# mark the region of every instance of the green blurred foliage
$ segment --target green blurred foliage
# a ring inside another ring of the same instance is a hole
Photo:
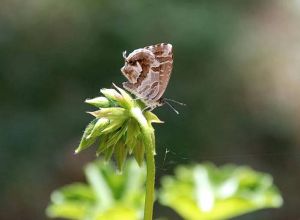
[[[195,220],[203,219],[207,220],[220,219],[227,219],[265,208],[279,208],[282,204],[282,199],[277,189],[273,184],[272,177],[268,174],[258,172],[248,167],[232,165],[225,165],[219,168],[210,163],[185,166],[180,166],[175,169],[175,176],[167,176],[162,178],[162,188],[157,192],[160,203],[170,207],[180,214],[184,219]],[[107,219],[116,220],[141,220],[143,216],[143,209],[145,193],[144,185],[146,176],[146,171],[145,167],[139,167],[133,159],[127,161],[122,175],[116,173],[115,168],[111,162],[105,163],[101,160],[89,163],[85,170],[85,172],[88,183],[75,183],[63,187],[54,191],[51,196],[51,202],[47,209],[47,215],[52,218],[60,217],[64,219],[79,220],[103,220]]]
[[[225,165],[219,168],[212,164],[208,163],[189,166],[179,166],[175,171],[175,177],[169,176],[162,178],[162,188],[160,192],[160,202],[165,205],[170,207],[178,212],[184,219],[195,220],[203,219],[207,220],[220,219],[228,219],[243,214],[265,208],[279,208],[282,204],[282,197],[273,183],[272,177],[268,174],[257,172],[248,167],[232,165]]]
[[[299,93],[292,90],[291,82],[298,82],[299,76],[283,85],[283,90],[297,98],[291,98],[277,94],[272,83],[272,73],[278,70],[278,75],[287,79],[292,70],[296,70],[298,45],[299,7],[293,1],[267,0],[192,1],[166,0],[141,1],[75,0],[2,0],[0,4],[0,164],[0,219],[19,219],[21,215],[23,220],[44,219],[43,211],[47,205],[49,193],[58,186],[83,179],[80,172],[82,164],[94,157],[88,151],[78,156],[73,156],[73,148],[79,144],[81,131],[92,118],[81,113],[88,110],[83,102],[85,98],[98,96],[99,88],[110,87],[113,81],[119,86],[125,80],[119,71],[123,64],[122,51],[130,51],[153,43],[166,42],[172,43],[174,48],[174,69],[165,96],[186,103],[186,108],[177,107],[181,116],[176,116],[167,107],[157,108],[155,112],[166,124],[157,128],[157,156],[158,178],[171,170],[177,164],[206,160],[219,164],[227,163],[248,164],[257,169],[271,173],[282,192],[285,202],[283,209],[261,212],[251,215],[251,219],[293,219],[300,217],[299,178],[299,114],[286,110],[287,103],[299,104]],[[157,208],[156,213],[168,213],[168,210]],[[171,151],[166,156],[166,148]],[[295,54],[288,53],[295,50]]]
[[[99,160],[87,165],[85,169],[85,173],[88,183],[75,183],[63,187],[53,192],[51,196],[51,202],[47,209],[47,215],[52,218],[59,218],[78,220],[108,220],[106,219],[117,220],[123,219],[132,220],[142,219],[145,193],[144,185],[146,174],[145,166],[139,168],[134,160],[129,160],[126,165],[122,174],[115,173],[115,168],[110,161],[110,163],[106,163],[100,160]]]

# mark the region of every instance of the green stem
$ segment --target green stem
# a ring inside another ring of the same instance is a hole
[[[146,186],[146,195],[145,199],[144,216],[144,220],[152,220],[153,218],[153,207],[155,196],[155,163],[154,154],[155,144],[152,138],[154,130],[153,129],[148,123],[141,111],[140,108],[134,108],[133,107],[132,112],[133,117],[137,120],[140,125],[144,138],[143,138],[145,146],[146,156],[147,171]]]
[[[154,143],[152,143],[151,134],[145,134],[145,138],[148,141],[144,141],[149,143],[145,143],[146,147],[146,159],[147,169],[146,188],[145,208],[144,211],[144,220],[152,220],[153,218],[153,206],[155,194],[155,162],[153,150],[154,148]],[[144,132],[147,133],[149,132]]]

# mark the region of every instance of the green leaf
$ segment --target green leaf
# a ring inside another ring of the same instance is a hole
[[[97,121],[97,119],[94,119],[93,121],[89,123],[84,132],[79,145],[75,151],[76,154],[92,145],[96,140],[96,138],[95,137],[91,138],[88,138],[88,137],[92,131]]]
[[[84,219],[88,210],[88,205],[86,205],[80,202],[64,202],[66,203],[58,204],[59,205],[53,204],[49,206],[48,207],[46,211],[47,216],[51,218],[64,218],[69,219],[80,220]]]
[[[145,165],[141,168],[138,167],[135,161],[129,160],[124,166],[123,175],[120,175],[115,172],[115,167],[110,163],[106,163],[101,160],[98,160],[86,166],[85,173],[88,180],[88,184],[78,183],[71,184],[54,191],[51,196],[51,202],[47,208],[47,216],[51,218],[60,218],[78,220],[125,220],[142,220],[145,193],[144,188],[145,176]]]
[[[46,212],[48,217],[56,218],[58,217],[62,218],[75,219],[82,219],[87,213],[89,206],[95,202],[95,197],[92,190],[88,185],[80,183],[76,183],[63,187],[61,189],[57,190],[52,193],[51,198],[52,204],[47,208]]]
[[[142,219],[137,216],[139,216],[137,212],[133,209],[129,207],[123,206],[118,206],[113,208],[112,208],[101,214],[97,215],[96,220],[139,220]]]
[[[140,201],[138,202],[144,203],[144,197],[141,195],[144,195],[144,183],[146,176],[146,167],[144,163],[142,166],[138,167],[136,162],[132,159],[131,159],[127,161],[123,171],[123,175],[127,175],[127,176],[124,183],[125,187],[123,189],[123,201],[127,203],[135,202]]]
[[[114,201],[113,194],[102,173],[103,172],[99,172],[99,168],[98,168],[97,164],[92,164],[92,163],[85,167],[85,172],[87,179],[93,190],[97,199],[97,202],[100,203],[103,208],[104,209],[110,207],[113,203]]]
[[[265,208],[279,208],[282,204],[282,197],[273,183],[271,176],[267,174],[255,171],[248,167],[240,167],[232,165],[228,165],[218,168],[215,165],[208,164],[189,166],[181,166],[175,169],[175,177],[167,176],[162,179],[162,187],[160,195],[160,202],[172,208],[185,219],[193,220],[200,219],[212,220],[215,219],[226,219],[257,210]]]
[[[58,190],[54,191],[51,196],[51,201],[53,201],[55,203],[61,203],[67,201],[71,202],[72,201],[94,202],[95,200],[94,194],[88,185],[81,183],[73,183],[73,184],[63,187]]]

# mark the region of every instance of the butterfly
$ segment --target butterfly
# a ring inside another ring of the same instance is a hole
[[[162,98],[168,84],[173,66],[173,56],[172,45],[165,43],[158,44],[144,47],[144,48],[137,49],[132,52],[126,57],[126,51],[123,52],[123,56],[125,60],[125,65],[121,69],[121,71],[128,81],[123,83],[123,87],[128,91],[135,95],[139,99],[143,101],[149,109],[153,110],[153,109],[166,103],[166,99]]]

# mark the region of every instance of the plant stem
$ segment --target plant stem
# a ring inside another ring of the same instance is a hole
[[[140,125],[142,131],[146,154],[147,175],[146,182],[146,195],[145,199],[144,216],[144,220],[152,220],[153,218],[153,207],[155,196],[155,163],[154,154],[155,144],[152,138],[154,131],[153,129],[148,123],[141,111],[140,108],[133,108],[132,111],[132,116],[137,120]]]
[[[153,206],[155,194],[154,189],[155,191],[155,162],[153,150],[154,148],[154,143],[152,143],[151,134],[147,134],[148,137],[144,138],[150,140],[145,143],[146,149],[146,159],[147,169],[146,188],[145,206],[144,213],[144,220],[152,220],[153,216]]]

